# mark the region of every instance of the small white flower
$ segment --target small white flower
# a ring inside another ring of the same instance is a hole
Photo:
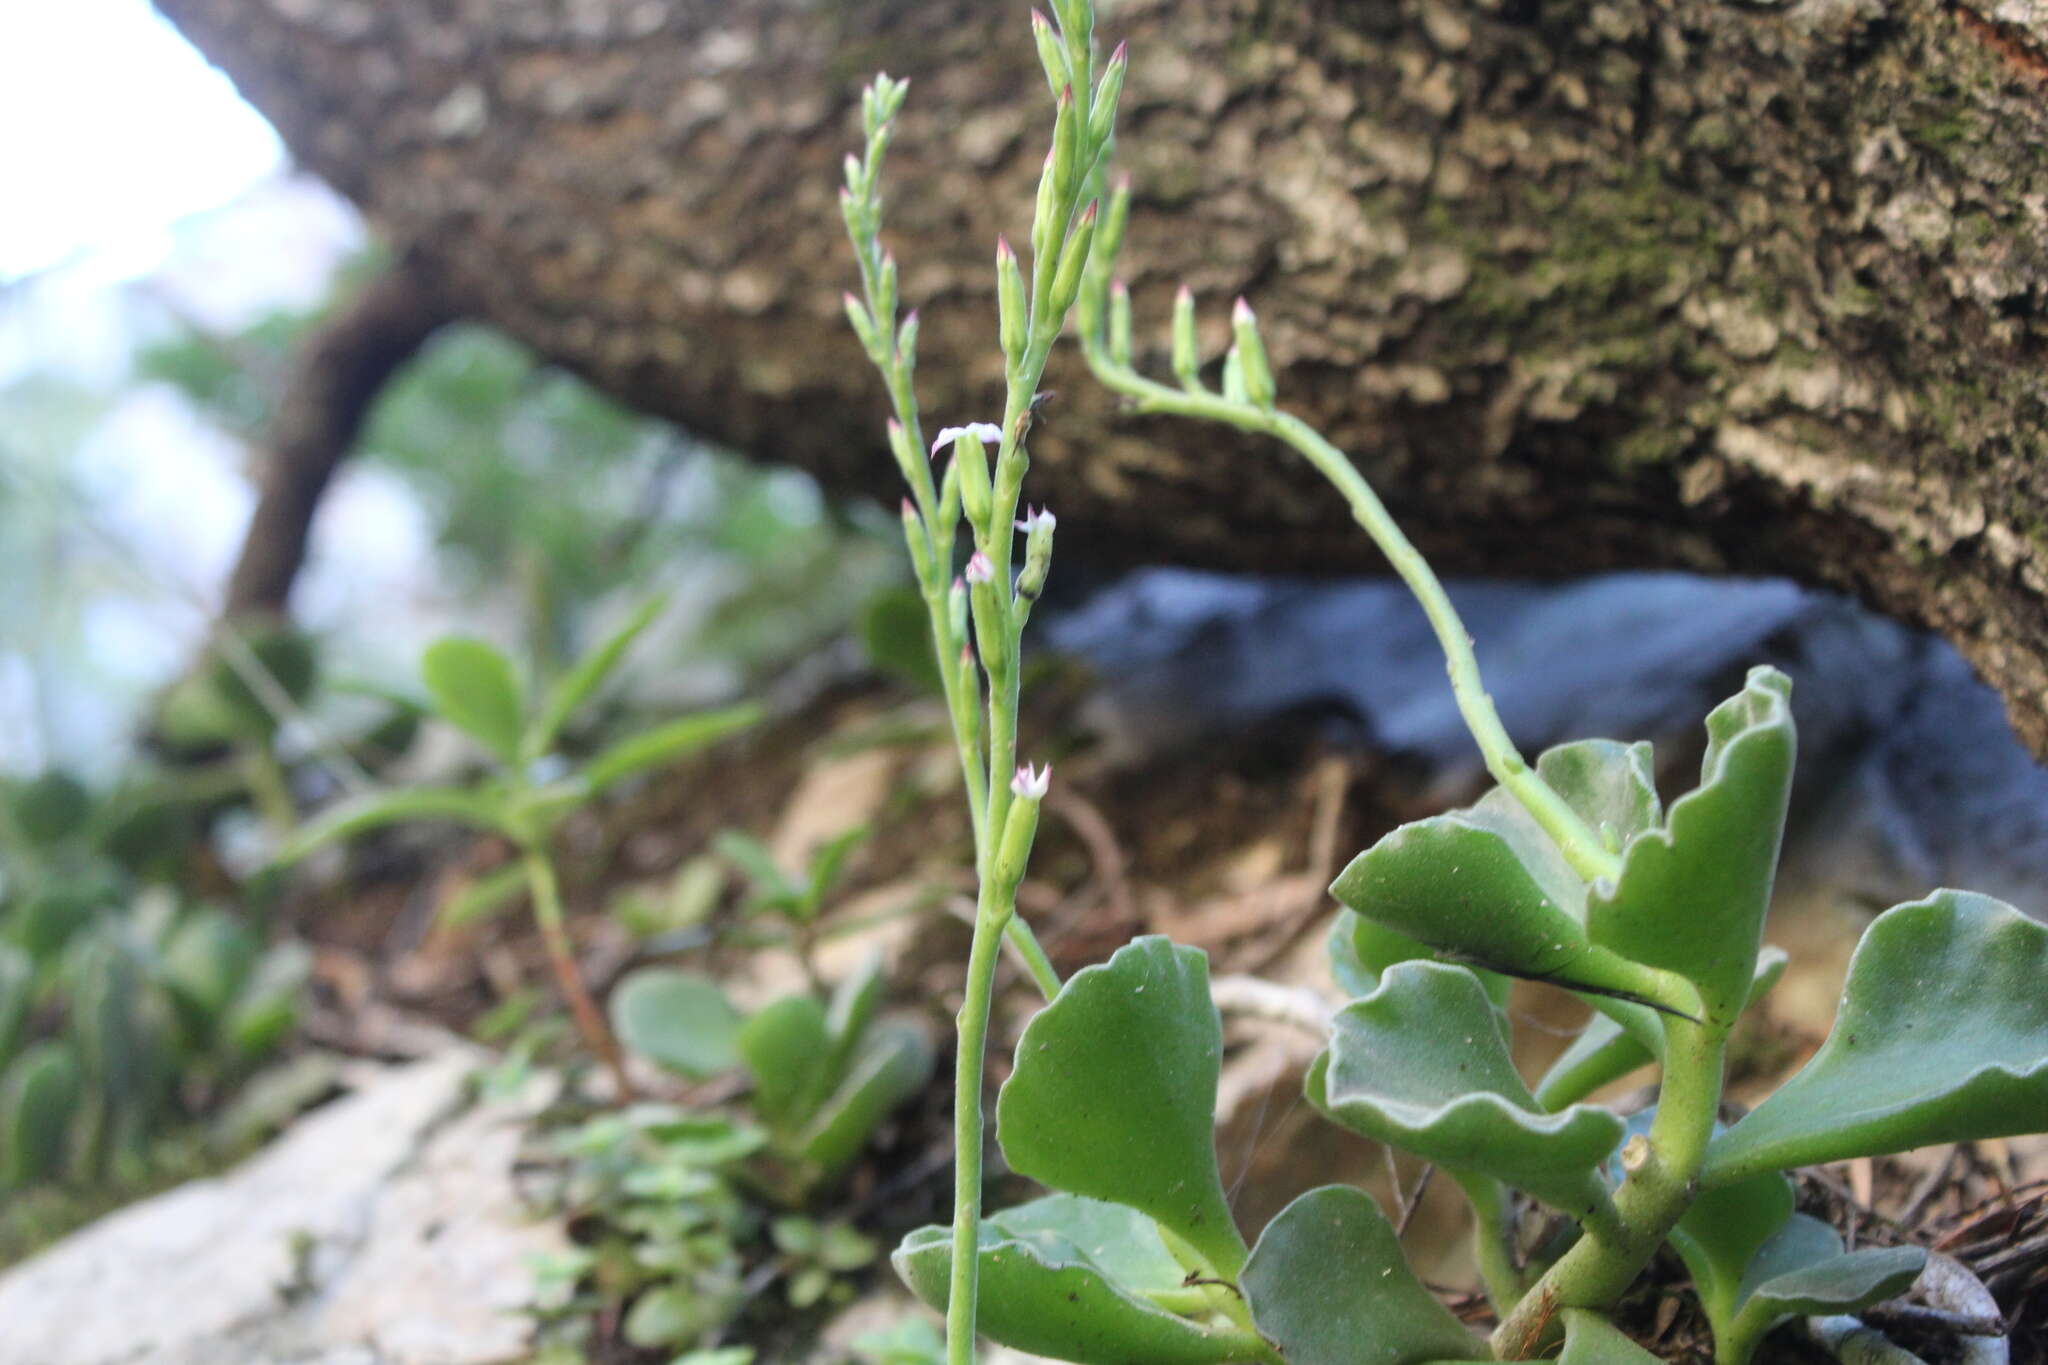
[[[979,550],[970,557],[965,569],[965,581],[970,584],[983,584],[991,582],[994,576],[993,566],[987,555]]]
[[[973,437],[981,441],[983,445],[1001,444],[1001,428],[995,424],[986,422],[974,422],[964,426],[948,427],[941,430],[931,444],[931,454],[935,457],[941,447],[963,438]]]
[[[1042,769],[1035,769],[1029,764],[1019,766],[1010,785],[1013,794],[1021,798],[1042,800],[1048,792],[1052,768],[1049,763]]]
[[[1028,536],[1041,525],[1048,533],[1056,528],[1056,518],[1049,508],[1042,508],[1034,511],[1027,510],[1027,515],[1023,520],[1013,523],[1016,529]]]

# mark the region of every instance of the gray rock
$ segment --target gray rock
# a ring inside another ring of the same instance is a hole
[[[191,1183],[110,1215],[0,1277],[0,1365],[491,1365],[523,1359],[530,1330],[521,1310],[531,1294],[530,1257],[565,1245],[560,1229],[529,1217],[511,1179],[523,1120],[543,1097],[471,1105],[465,1083],[482,1055],[459,1047],[399,1068],[366,1068],[352,1093],[308,1115],[269,1148],[221,1177]]]

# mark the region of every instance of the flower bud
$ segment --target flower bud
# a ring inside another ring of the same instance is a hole
[[[1061,38],[1045,15],[1035,8],[1031,12],[1031,22],[1040,60],[1053,95],[1057,99],[1061,90],[1071,84],[1071,76],[1067,56]]]
[[[994,573],[992,562],[986,554],[978,550],[971,555],[965,568],[964,581],[970,586],[987,584],[993,581]]]
[[[1131,202],[1131,183],[1128,174],[1118,176],[1112,190],[1107,210],[1100,228],[1093,259],[1112,269],[1121,249],[1128,220]]]
[[[878,328],[893,328],[897,311],[898,295],[898,274],[896,261],[892,253],[885,251],[882,256],[876,278],[873,305],[873,310]]]
[[[1015,590],[1017,596],[1027,601],[1035,601],[1042,591],[1048,574],[1056,519],[1049,510],[1041,510],[1028,515],[1023,521],[1016,523],[1016,528],[1026,534],[1026,549],[1024,565],[1018,577]]]
[[[1071,84],[1062,88],[1057,100],[1052,146],[1052,168],[1055,197],[1062,202],[1068,201],[1085,170],[1081,163],[1081,145],[1082,131]]]
[[[1016,255],[1005,238],[999,236],[997,251],[997,271],[1000,345],[1005,355],[1014,362],[1023,356],[1027,338],[1029,308],[1024,281]]]
[[[1098,152],[1109,140],[1113,132],[1117,105],[1123,87],[1128,66],[1128,43],[1120,41],[1097,84],[1090,114],[1088,145],[1091,153]]]
[[[913,502],[907,497],[901,501],[901,515],[906,544],[909,549],[916,576],[921,586],[928,585],[933,567],[931,543],[922,518]]]
[[[916,345],[919,331],[919,315],[917,309],[911,309],[898,331],[896,342],[897,359],[906,372],[914,370]]]
[[[866,186],[863,164],[861,160],[849,152],[844,158],[843,165],[844,169],[845,185],[848,191],[857,197],[864,197]]]
[[[1099,216],[1097,201],[1091,200],[1082,213],[1062,252],[1052,291],[1051,308],[1045,324],[1055,330],[1062,324],[1078,292],[1096,235]]]
[[[1030,242],[1034,265],[1034,297],[1038,289],[1048,285],[1055,267],[1058,243],[1057,236],[1064,231],[1064,222],[1055,222],[1060,202],[1055,181],[1055,152],[1049,149],[1042,171],[1036,196]]]
[[[890,446],[906,484],[916,488],[920,455],[913,445],[905,428],[893,417],[886,422]]]
[[[994,878],[1006,901],[1013,895],[1025,872],[1035,835],[1040,806],[1049,789],[1050,764],[1040,771],[1026,765],[1018,769],[1009,786],[1014,797],[1004,823],[994,865]]]
[[[970,524],[978,528],[986,524],[991,509],[992,489],[986,452],[979,438],[963,436],[954,440],[952,466],[958,473],[962,508]]]
[[[1236,351],[1240,357],[1244,389],[1250,401],[1261,408],[1272,408],[1275,398],[1275,385],[1266,351],[1258,330],[1255,315],[1245,299],[1240,297],[1233,308],[1232,322]]]
[[[849,321],[866,351],[872,358],[877,356],[877,335],[871,318],[864,304],[849,291],[843,294],[843,304]]]
[[[858,245],[869,243],[874,234],[868,218],[865,202],[849,188],[842,188],[838,196],[843,219],[851,239]]]
[[[1250,401],[1246,388],[1242,353],[1234,344],[1227,353],[1222,376],[1222,394],[1231,403],[1246,404]]]
[[[1190,392],[1200,391],[1200,356],[1196,325],[1194,296],[1188,286],[1182,285],[1176,294],[1172,318],[1172,370],[1184,389]]]
[[[948,594],[947,607],[949,628],[952,638],[965,641],[968,627],[968,589],[963,579],[957,575]],[[963,643],[963,656],[967,648]],[[971,663],[971,655],[966,661]]]
[[[957,526],[961,512],[958,466],[956,461],[949,461],[941,479],[938,513],[934,528],[943,543],[950,544],[951,530]]]

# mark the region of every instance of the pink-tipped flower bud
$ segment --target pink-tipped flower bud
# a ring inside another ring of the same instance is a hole
[[[993,564],[985,553],[977,550],[969,559],[965,569],[964,578],[968,584],[976,585],[987,584],[995,578]]]
[[[1027,763],[1016,770],[1010,785],[1011,791],[1018,797],[1036,801],[1044,799],[1049,790],[1052,767],[1049,763],[1040,770]]]

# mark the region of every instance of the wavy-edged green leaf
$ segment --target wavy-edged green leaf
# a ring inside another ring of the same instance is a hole
[[[1555,746],[1541,753],[1536,764],[1539,775],[1609,846],[1617,851],[1638,834],[1658,826],[1662,817],[1654,776],[1654,751],[1647,741],[1628,743],[1604,739],[1588,739]]]
[[[742,1028],[741,1019],[717,984],[701,974],[672,968],[651,967],[632,972],[612,993],[608,1006],[615,1032],[626,1047],[673,1072],[691,1079],[700,1079],[734,1069],[742,1059],[738,1041]]]
[[[1773,668],[1752,668],[1743,691],[1714,709],[1706,721],[1709,737],[1699,786],[1673,803],[1662,828],[1645,831],[1625,845],[1618,881],[1594,886],[1585,921],[1592,940],[1636,962],[1677,973],[1697,985],[1710,1018],[1730,1024],[1749,993],[1773,886],[1796,753],[1796,736],[1789,703],[1791,680]]]
[[[549,691],[538,715],[523,736],[523,756],[530,760],[547,753],[569,719],[605,684],[632,645],[668,604],[665,594],[648,599],[628,617],[625,623],[602,643],[582,655]]]
[[[1774,1316],[1830,1314],[1852,1312],[1906,1293],[1925,1267],[1926,1251],[1916,1245],[1882,1248],[1864,1248],[1770,1278],[1757,1286],[1744,1306],[1757,1305]]]
[[[1691,1273],[1704,1310],[1718,1334],[1728,1326],[1741,1303],[1743,1281],[1762,1248],[1781,1231],[1794,1212],[1795,1194],[1790,1180],[1778,1172],[1766,1172],[1747,1180],[1702,1193],[1669,1234],[1669,1240]]]
[[[1426,945],[1360,916],[1354,909],[1342,909],[1332,923],[1326,943],[1333,977],[1349,999],[1368,995],[1378,988],[1382,973],[1399,962],[1413,960],[1438,960],[1435,952]],[[1477,967],[1474,972],[1482,982],[1491,1001],[1505,1009],[1512,986],[1511,979]]]
[[[50,1177],[62,1168],[67,1152],[69,1132],[83,1093],[83,1075],[75,1058],[63,1044],[44,1040],[25,1049],[0,1078],[0,1188],[14,1188]]]
[[[1795,1212],[1759,1250],[1736,1292],[1740,1307],[1732,1321],[1714,1321],[1717,1360],[1746,1362],[1763,1336],[1780,1322],[1800,1314],[1828,1315],[1852,1311],[1903,1293],[1919,1275],[1926,1256],[1918,1247],[1872,1248],[1845,1253],[1841,1236],[1823,1221]]]
[[[1365,919],[1463,964],[1601,994],[1633,994],[1640,989],[1641,971],[1590,940],[1583,925],[1586,888],[1555,845],[1509,794],[1497,789],[1473,807],[1400,826],[1353,860],[1330,887],[1333,896]]]
[[[1050,1229],[1010,1233],[997,1216],[979,1227],[977,1327],[995,1342],[1036,1355],[1088,1365],[1217,1365],[1266,1358],[1261,1342],[1246,1332],[1205,1326],[1161,1308],[1119,1287],[1083,1250]],[[909,1233],[891,1257],[898,1274],[922,1301],[941,1312],[945,1310],[951,1274],[952,1232],[948,1227],[928,1226]]]
[[[1564,1345],[1557,1359],[1557,1365],[1660,1365],[1659,1358],[1626,1335],[1602,1314],[1585,1309],[1565,1308],[1561,1314],[1565,1329]]]
[[[832,1083],[823,1074],[830,1048],[824,1007],[808,995],[795,994],[774,1000],[747,1020],[735,1038],[736,1048],[755,1081],[752,1101],[756,1114],[771,1127],[786,1131],[799,1127],[808,1116],[808,1105]]]
[[[595,755],[580,771],[589,792],[599,792],[631,776],[678,761],[738,731],[758,723],[765,712],[756,704],[746,703],[686,716],[627,738]]]
[[[848,1064],[843,1081],[818,1107],[807,1127],[800,1146],[803,1159],[824,1177],[834,1176],[852,1163],[876,1129],[888,1115],[922,1090],[931,1077],[934,1064],[933,1045],[923,1029],[907,1021],[887,1020],[868,1030]]]
[[[1342,1125],[1456,1171],[1487,1174],[1567,1212],[1583,1213],[1598,1184],[1596,1169],[1613,1153],[1623,1134],[1623,1120],[1603,1109],[1576,1105],[1553,1114],[1541,1111],[1513,1066],[1500,1017],[1471,973],[1439,963],[1409,962],[1388,969],[1377,992],[1340,1010],[1334,1020],[1323,1094],[1328,1113]]]
[[[1596,1002],[1603,1012],[1595,1015],[1562,1054],[1556,1059],[1535,1088],[1536,1099],[1543,1108],[1553,1111],[1586,1098],[1598,1089],[1660,1059],[1662,1049],[1645,1045],[1645,1034],[1661,1042],[1663,1033],[1650,1010],[1621,1001]],[[1755,1004],[1782,975],[1788,960],[1783,950],[1766,947],[1759,957],[1748,1004]],[[1613,1016],[1634,1010],[1641,1025],[1631,1033]]]
[[[1186,1271],[1168,1250],[1155,1223],[1133,1208],[1069,1194],[1055,1193],[993,1214],[988,1221],[1005,1232],[1028,1240],[1041,1233],[1052,1233],[1075,1246],[1112,1281],[1126,1291],[1152,1298],[1177,1296],[1186,1292]],[[1207,1302],[1202,1290],[1191,1291],[1199,1301]]]
[[[1889,910],[1872,922],[1852,959],[1834,1026],[1826,1042],[1801,1070],[1709,1147],[1703,1178],[1708,1184],[1725,1184],[1765,1170],[1790,1168],[1947,1142],[2048,1131],[2048,929],[2005,904],[1980,894],[1945,890]]]
[[[280,865],[294,862],[326,843],[348,839],[384,827],[418,821],[449,821],[485,830],[499,831],[502,821],[502,802],[493,794],[438,787],[419,787],[371,794],[340,803],[303,828],[281,848],[275,859]]]
[[[1013,1169],[1050,1187],[1137,1208],[1193,1246],[1224,1279],[1235,1275],[1247,1253],[1230,1215],[1214,1154],[1213,1119],[1222,1049],[1220,1020],[1210,996],[1206,955],[1148,935],[1118,950],[1109,961],[1080,970],[1027,1026],[1017,1047],[1015,1068],[1000,1092],[997,1109],[1000,1143]]]
[[[1299,1196],[1268,1223],[1239,1280],[1255,1325],[1291,1365],[1410,1365],[1424,1361],[1489,1358],[1484,1345],[1435,1299],[1409,1268],[1393,1229],[1371,1197],[1349,1186],[1326,1186]]]
[[[521,759],[520,747],[524,706],[523,693],[512,664],[499,650],[481,640],[453,635],[433,642],[422,656],[422,677],[438,714],[466,732],[507,765],[517,765]]]

